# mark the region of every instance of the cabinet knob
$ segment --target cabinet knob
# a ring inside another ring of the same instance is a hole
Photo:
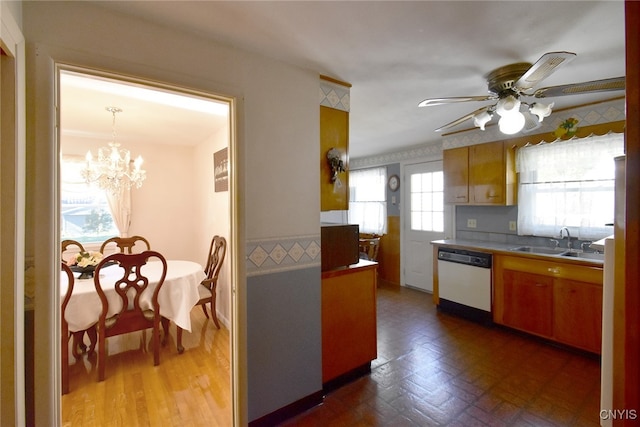
[[[548,271],[553,274],[559,274],[560,270],[558,267],[551,267],[547,269],[549,270]]]

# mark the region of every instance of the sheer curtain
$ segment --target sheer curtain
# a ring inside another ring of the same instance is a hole
[[[119,232],[119,237],[127,237],[131,219],[131,189],[126,186],[123,186],[118,193],[113,193],[109,191],[106,191],[107,199],[109,206],[110,212],[113,218],[115,224]]]
[[[519,174],[518,199],[518,234],[523,235],[548,236],[557,236],[562,227],[568,227],[572,235],[584,239],[593,239],[605,237],[612,233],[612,229],[604,225],[613,222],[614,208],[614,158],[623,154],[624,134],[609,134],[602,136],[598,136],[526,146],[518,150],[516,160],[516,170]]]
[[[386,195],[386,187],[387,175],[385,167],[378,168],[350,171],[349,178],[350,195],[349,210],[349,222],[353,224],[359,224],[359,229],[361,233],[386,234],[387,228]]]

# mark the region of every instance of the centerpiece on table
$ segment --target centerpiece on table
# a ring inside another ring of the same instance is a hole
[[[71,260],[73,264],[72,270],[81,273],[78,279],[85,279],[92,278],[96,267],[99,264],[103,257],[102,253],[94,251],[89,252],[85,251],[81,251],[75,255],[75,257]]]

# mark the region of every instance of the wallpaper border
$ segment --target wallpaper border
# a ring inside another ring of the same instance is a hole
[[[312,267],[319,267],[321,264],[320,234],[312,235],[248,240],[246,244],[247,264],[247,277],[252,276]]]

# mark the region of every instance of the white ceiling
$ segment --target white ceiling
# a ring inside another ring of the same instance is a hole
[[[578,53],[577,57],[544,81],[542,87],[621,76],[625,75],[624,48],[624,2],[618,1],[414,1],[374,2],[362,1],[274,2],[268,1],[252,2],[174,1],[100,2],[104,7],[274,58],[351,83],[350,154],[354,158],[397,151],[405,147],[438,141],[441,136],[433,130],[487,104],[478,102],[423,108],[416,107],[424,98],[488,94],[484,75],[497,67],[516,62],[534,62],[547,51],[568,51]],[[556,109],[622,96],[621,91],[594,95],[574,95],[554,98]],[[160,142],[163,135],[176,139],[184,134],[174,113],[171,127],[176,133],[161,130],[152,138]],[[111,118],[102,105],[93,114],[102,115],[110,133]],[[118,118],[118,134],[125,134],[120,125],[128,111],[122,106],[125,111]],[[474,125],[469,121],[451,130],[467,129]],[[90,109],[85,106],[81,111],[88,114]],[[188,128],[194,130],[194,123],[187,123]],[[159,128],[145,124],[147,129]]]

